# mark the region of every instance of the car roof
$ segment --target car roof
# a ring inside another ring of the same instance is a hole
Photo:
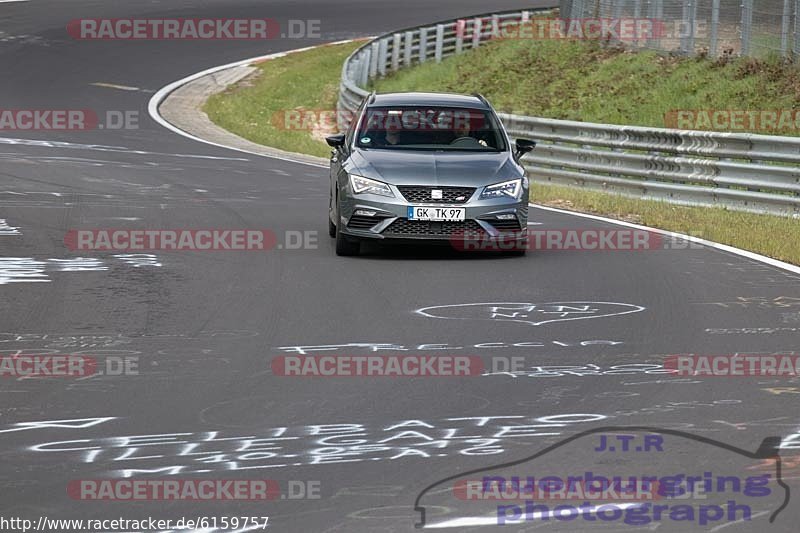
[[[489,110],[490,108],[487,103],[478,96],[447,93],[417,92],[403,92],[399,93],[395,93],[375,94],[368,107],[418,106],[449,106],[464,107]]]

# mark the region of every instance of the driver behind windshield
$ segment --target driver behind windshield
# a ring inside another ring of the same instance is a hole
[[[377,108],[369,111],[360,128],[361,133],[358,137],[358,146],[366,148],[382,148],[456,150],[471,150],[500,149],[503,145],[497,126],[483,110],[432,108],[417,109]]]
[[[454,137],[450,144],[461,143],[467,143],[472,140],[485,147],[488,146],[487,142],[483,139],[479,138],[478,134],[472,132],[469,122],[465,121],[456,121],[454,128]]]

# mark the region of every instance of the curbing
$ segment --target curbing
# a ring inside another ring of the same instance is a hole
[[[148,112],[151,118],[164,127],[178,134],[198,142],[260,156],[319,167],[327,167],[327,159],[299,153],[290,152],[258,144],[238,136],[214,124],[201,109],[208,98],[254,72],[253,64],[262,62],[321,47],[350,43],[361,39],[351,39],[255,57],[211,68],[191,75],[171,83],[158,90],[148,103]]]

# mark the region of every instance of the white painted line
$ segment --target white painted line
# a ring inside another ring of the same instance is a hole
[[[195,136],[176,127],[164,119],[158,112],[158,108],[168,95],[183,85],[207,75],[228,69],[283,57],[295,53],[306,51],[325,46],[330,46],[350,43],[360,39],[350,39],[325,44],[255,57],[207,69],[171,83],[157,91],[148,103],[148,112],[152,119],[164,127],[178,134],[196,141],[219,147],[259,156],[313,166],[319,168],[328,168],[324,165],[285,157],[255,152],[214,142]]]
[[[103,82],[96,82],[89,84],[97,87],[117,89],[128,91],[141,91],[142,89],[135,87],[121,85]]]
[[[138,155],[160,155],[181,158],[187,158],[236,161],[249,161],[248,159],[242,158],[234,158],[218,156],[183,154],[172,154],[129,149],[124,147],[101,145],[73,143],[61,141],[49,141],[43,140],[0,137],[0,144],[55,148],[76,149],[128,153]],[[73,158],[62,158],[66,160],[76,160]]]
[[[5,219],[0,219],[0,236],[9,235],[13,235],[17,236],[23,234],[19,231],[19,227],[14,227],[9,225]]]
[[[618,225],[652,232],[680,239],[699,244],[773,266],[796,274],[800,274],[800,267],[755,253],[731,246],[710,241],[700,238],[683,234],[636,224],[595,215],[570,211],[529,203],[529,206],[539,209],[605,222]]]

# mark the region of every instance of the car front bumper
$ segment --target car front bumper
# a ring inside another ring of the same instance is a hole
[[[527,235],[528,205],[528,188],[524,187],[520,200],[505,199],[479,200],[477,194],[464,203],[439,203],[409,202],[395,189],[393,198],[370,194],[355,195],[350,190],[344,191],[340,199],[340,211],[337,225],[342,233],[348,236],[374,240],[411,240],[448,241],[478,238],[482,239],[523,240]],[[465,220],[461,222],[432,222],[407,220],[409,206],[454,207],[465,209]]]

